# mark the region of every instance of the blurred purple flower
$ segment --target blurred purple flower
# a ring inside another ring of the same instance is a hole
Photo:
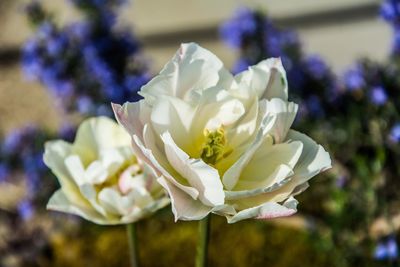
[[[374,254],[374,258],[377,260],[393,260],[398,258],[398,247],[396,239],[394,236],[389,236],[389,237],[382,241],[378,243],[375,249]]]
[[[59,138],[68,142],[72,142],[74,140],[76,132],[76,127],[73,125],[69,123],[64,123],[60,128],[58,132],[58,136],[61,137]]]
[[[382,18],[391,23],[398,22],[400,18],[400,2],[397,0],[386,0],[382,2],[380,9],[380,14]]]
[[[365,81],[361,67],[358,65],[356,65],[355,68],[348,70],[344,75],[344,83],[347,89],[351,91],[359,90],[365,86]]]
[[[31,202],[30,201],[25,199],[26,200],[23,200],[19,203],[17,208],[18,212],[18,213],[23,220],[29,220],[34,214],[34,208]]]
[[[10,169],[8,165],[4,163],[0,163],[0,183],[6,181],[10,174]]]
[[[93,102],[90,97],[84,96],[79,96],[77,100],[77,111],[80,113],[84,114],[88,114],[93,113],[94,107],[95,109]]]
[[[389,139],[393,142],[397,143],[400,142],[400,123],[398,123],[394,125],[391,130],[389,135]]]
[[[387,101],[388,97],[385,90],[382,86],[376,86],[371,89],[370,98],[372,103],[378,106],[384,105]]]
[[[240,7],[242,8],[237,9],[235,13],[231,19],[223,23],[220,29],[220,34],[224,42],[229,46],[233,48],[240,48],[243,44],[244,39],[248,37],[256,34],[257,28],[257,24],[255,12],[252,10],[244,7]]]
[[[345,175],[341,175],[337,177],[336,182],[336,187],[341,189],[344,188],[347,183],[348,179],[349,178]]]
[[[325,77],[328,71],[328,67],[321,57],[317,55],[310,55],[312,56],[308,56],[305,61],[305,67],[309,74],[315,79],[321,79]]]
[[[22,147],[22,143],[24,140],[24,131],[21,129],[16,129],[18,130],[14,130],[7,135],[4,139],[2,149],[3,147],[3,153],[8,154],[13,154],[19,152]]]
[[[116,11],[115,7],[126,2],[125,0],[75,0],[71,2],[79,7],[83,13],[87,15],[83,20],[60,28],[50,21],[45,21],[41,23],[34,37],[25,44],[22,51],[22,68],[27,77],[42,82],[51,92],[66,111],[77,110],[84,115],[97,115],[98,106],[111,102],[121,103],[139,99],[137,92],[148,79],[140,78],[135,79],[131,77],[148,77],[147,65],[143,62],[137,63],[134,59],[139,52],[140,45],[134,36],[127,31],[115,30],[116,16]],[[113,115],[108,111],[103,113]],[[105,107],[99,110],[106,111]]]
[[[102,104],[97,107],[96,114],[98,116],[106,116],[110,117],[114,114],[113,113],[111,109],[111,105],[107,104]]]
[[[235,74],[239,73],[248,69],[248,68],[251,64],[245,59],[243,58],[239,58],[235,63],[232,69],[232,72]]]
[[[399,55],[400,53],[400,29],[399,27],[395,27],[393,35],[392,46],[392,54]]]
[[[324,116],[324,112],[322,107],[321,105],[321,101],[319,97],[315,95],[311,95],[306,101],[306,103],[308,114],[315,118],[320,118]]]

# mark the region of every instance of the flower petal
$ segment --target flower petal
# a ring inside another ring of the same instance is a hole
[[[243,169],[248,163],[251,159],[253,155],[261,145],[264,141],[266,137],[264,132],[267,132],[274,125],[276,118],[275,116],[264,117],[259,130],[255,139],[244,154],[227,170],[223,176],[222,180],[224,187],[228,190],[232,190],[235,186],[238,181]]]
[[[265,101],[266,107],[267,116],[272,116],[272,115],[276,116],[276,120],[274,126],[269,129],[271,129],[269,133],[274,137],[274,143],[281,143],[286,137],[287,133],[291,127],[296,116],[298,108],[298,105],[292,102],[286,102],[278,98],[274,98],[268,101]]]
[[[201,94],[201,91],[205,89],[216,85],[220,79],[219,74],[222,71],[226,75],[221,61],[213,54],[209,51],[193,43],[182,44],[182,45],[170,62],[168,62],[158,75],[147,84],[141,88],[140,94],[144,97],[147,102],[151,104],[160,96],[165,95],[172,96],[186,100],[192,100],[196,98],[196,94]]]
[[[93,209],[85,205],[85,206],[79,205],[83,203],[71,203],[70,201],[61,188],[53,194],[48,203],[46,207],[47,209],[57,211],[74,214],[86,219],[95,223],[104,225],[113,224],[117,224],[117,221],[111,222]]]
[[[154,156],[152,150],[146,148],[143,144],[141,140],[135,135],[133,135],[133,143],[135,148],[139,151],[143,158],[142,158],[149,167],[153,168],[153,169],[157,175],[162,175],[172,183],[179,188],[189,195],[194,199],[197,199],[199,194],[198,190],[190,186],[185,185],[179,182],[182,181],[177,181],[176,177],[172,176],[169,171],[173,172],[173,169],[166,170],[159,162]],[[144,131],[145,133],[148,126],[149,125],[145,125]]]
[[[230,201],[240,199],[247,198],[274,191],[281,187],[289,181],[290,181],[291,177],[294,173],[292,169],[288,166],[283,164],[278,166],[275,170],[266,180],[269,181],[269,185],[260,185],[258,182],[255,187],[254,182],[250,184],[251,188],[255,189],[245,190],[229,191],[225,191],[225,198]],[[248,186],[249,181],[245,184]]]
[[[212,207],[205,206],[200,200],[196,200],[192,198],[187,194],[175,186],[170,182],[162,176],[157,180],[161,186],[163,186],[168,193],[171,201],[171,205],[172,209],[175,219],[175,221],[180,220],[198,220],[202,219],[206,216],[212,211]]]
[[[289,198],[289,199],[282,204],[282,205],[275,202],[268,202],[256,207],[251,208],[243,210],[239,212],[233,216],[227,216],[228,223],[235,223],[242,220],[251,218],[258,219],[270,219],[279,217],[283,217],[292,215],[297,212],[297,207],[298,201],[293,198]]]
[[[141,101],[134,103],[126,103],[122,106],[113,103],[113,109],[118,122],[122,124],[132,135],[132,146],[136,156],[147,164],[154,172],[158,176],[162,175],[165,177],[176,186],[183,190],[193,198],[196,199],[199,193],[195,188],[181,184],[173,178],[169,172],[171,169],[166,170],[168,164],[162,153],[157,146],[155,137],[150,125],[141,123],[140,119],[142,107],[146,108],[145,103]],[[148,122],[150,119],[150,114],[148,117]]]
[[[236,80],[238,84],[245,84],[249,87],[253,89],[258,93],[259,99],[266,98],[266,99],[279,98],[283,100],[287,101],[288,97],[288,85],[286,77],[286,73],[284,69],[280,58],[271,58],[266,60],[262,61],[256,65],[249,67],[249,69],[235,76],[235,80]]]
[[[182,100],[176,98],[166,97],[160,97],[160,99],[155,103],[151,113],[151,124],[157,136],[167,131],[169,131],[172,136],[179,146],[186,151],[194,151],[194,139],[189,133],[194,114],[194,108],[190,106]]]
[[[331,168],[331,160],[329,154],[325,151],[323,147],[319,145],[309,137],[296,131],[290,130],[288,134],[288,139],[292,141],[301,141],[303,144],[303,149],[299,159],[295,167],[293,168],[294,174],[289,181],[282,186],[275,190],[270,192],[260,194],[252,197],[244,198],[235,201],[235,204],[240,208],[245,208],[257,205],[267,202],[279,202],[283,201],[289,197],[299,193],[307,187],[307,181],[319,173]]]
[[[86,199],[81,196],[78,185],[70,174],[68,169],[63,160],[71,153],[71,145],[66,142],[61,140],[53,141],[46,142],[45,147],[45,152],[43,158],[46,165],[50,168],[57,178],[60,183],[66,197],[70,202],[75,203],[79,203],[86,207],[90,207],[89,203]]]
[[[73,152],[79,155],[84,165],[87,166],[89,162],[91,162],[97,159],[100,151],[104,149],[125,146],[130,144],[130,137],[127,132],[112,120],[106,117],[96,117],[84,121],[78,129],[73,147]]]
[[[291,173],[297,162],[302,152],[303,146],[302,142],[298,141],[294,141],[290,143],[285,143],[268,146],[262,146],[256,151],[251,159],[242,171],[240,178],[235,187],[235,190],[244,190],[260,188],[264,188],[269,186],[274,183],[279,183],[280,179],[284,179]],[[284,174],[281,176],[273,176],[272,174],[278,170],[278,169],[286,170],[275,174]],[[285,167],[282,169],[283,164]]]
[[[150,215],[169,204],[170,204],[170,200],[166,197],[163,197],[158,200],[154,201],[149,205],[141,209],[136,210],[129,214],[124,216],[120,219],[121,223],[125,224],[127,223],[131,223]]]
[[[141,109],[140,109],[143,99],[142,101],[131,103],[127,102],[122,107],[121,105],[112,103],[112,106],[116,120],[125,128],[130,135],[135,134],[142,138],[142,132],[144,124],[140,120]]]
[[[216,206],[224,204],[224,196],[223,187],[217,170],[207,164],[199,159],[194,160],[189,158],[187,154],[176,145],[169,132],[167,132],[161,135],[165,148],[165,152],[169,161],[172,166],[180,175],[188,180],[189,184],[199,191],[199,199],[205,204],[211,206]]]
[[[316,142],[306,135],[296,131],[290,130],[287,137],[288,140],[299,141],[303,142],[303,151],[294,169],[296,177],[299,177],[299,184],[304,183],[317,174],[331,168],[331,159],[329,154],[322,146],[317,144]]]

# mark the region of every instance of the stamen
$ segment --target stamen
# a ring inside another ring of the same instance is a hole
[[[225,136],[225,132],[222,126],[214,131],[210,131],[207,129],[204,130],[204,135],[206,139],[202,149],[201,157],[206,164],[214,165],[220,160],[228,156],[232,152],[227,149],[227,141]]]

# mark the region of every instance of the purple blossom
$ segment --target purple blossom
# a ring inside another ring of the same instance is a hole
[[[251,64],[245,59],[243,58],[239,58],[235,63],[232,69],[232,72],[235,74],[239,73],[248,69],[248,68]]]
[[[384,105],[387,101],[388,98],[385,89],[381,86],[376,86],[371,89],[370,98],[371,102],[376,105],[379,106]]]
[[[68,111],[76,110],[85,115],[95,115],[99,110],[106,114],[113,115],[104,108],[99,106],[111,102],[121,103],[141,99],[137,93],[141,86],[148,81],[147,63],[137,61],[140,46],[135,37],[128,32],[115,30],[116,14],[115,7],[126,2],[119,0],[75,0],[71,2],[80,8],[83,13],[87,15],[83,20],[60,28],[50,21],[45,21],[41,23],[35,35],[24,47],[22,51],[22,67],[27,77],[42,82],[57,99],[61,107]]]
[[[79,96],[76,102],[77,102],[77,108],[78,112],[82,113],[83,114],[88,114],[93,113],[93,111],[95,107],[93,102],[90,97],[86,96],[81,96],[80,98]]]
[[[394,30],[393,36],[392,47],[392,54],[400,54],[400,28],[396,27]]]
[[[319,97],[315,95],[311,95],[306,101],[307,108],[309,115],[310,115],[315,118],[319,118],[324,116],[324,112],[322,107],[321,105],[321,101]]]
[[[0,163],[0,183],[6,181],[7,179],[10,175],[10,169],[8,165],[4,163]]]
[[[321,57],[317,55],[313,55],[308,57],[307,57],[305,61],[305,68],[312,77],[316,79],[321,79],[325,77],[328,71],[328,67]]]
[[[64,123],[60,128],[58,132],[59,137],[63,140],[70,142],[71,142],[74,140],[76,132],[76,127],[73,125],[69,123]]]
[[[384,0],[380,8],[380,14],[382,18],[389,22],[393,23],[398,22],[398,21],[400,18],[400,2],[397,0]]]
[[[361,89],[364,87],[366,83],[364,77],[363,72],[360,66],[358,64],[356,67],[345,72],[344,77],[344,83],[347,89],[351,91],[353,91]]]
[[[34,208],[31,202],[30,201],[25,199],[19,203],[17,208],[18,212],[18,213],[23,220],[29,220],[34,214]]]
[[[391,130],[389,135],[389,139],[393,142],[397,143],[400,142],[400,123],[398,123],[394,125]]]
[[[104,116],[111,117],[113,113],[111,109],[111,105],[109,104],[103,104],[99,106],[98,106],[96,111],[96,115],[100,116]]]
[[[391,236],[378,243],[375,249],[374,254],[374,258],[377,260],[393,260],[398,258],[398,247],[397,242],[394,236]]]
[[[233,17],[229,20],[222,24],[220,30],[220,34],[224,42],[229,46],[233,48],[240,48],[243,44],[244,39],[248,37],[256,34],[257,28],[256,14],[250,9],[244,7],[240,7],[242,8],[237,9]]]
[[[341,189],[344,188],[348,180],[348,177],[345,175],[341,175],[337,177],[336,182],[336,187]]]

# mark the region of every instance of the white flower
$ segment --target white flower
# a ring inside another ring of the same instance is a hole
[[[290,215],[296,212],[297,201],[292,197],[307,188],[309,179],[331,166],[330,156],[323,148],[305,135],[290,129],[297,111],[297,104],[287,101],[288,95],[286,75],[280,60],[275,58],[266,60],[233,77],[214,54],[192,43],[182,45],[173,58],[154,79],[142,88],[140,93],[145,99],[135,103],[127,103],[123,106],[113,105],[117,119],[133,137],[133,147],[138,156],[152,167],[159,177],[158,182],[168,191],[176,220],[197,220],[206,216],[211,212],[226,216],[230,223],[249,218],[270,218]]]
[[[136,158],[131,147],[131,138],[125,130],[112,120],[105,117],[90,118],[83,122],[78,129],[75,142],[71,144],[61,140],[50,141],[45,144],[44,162],[53,172],[57,176],[62,188],[55,192],[49,201],[47,208],[53,210],[75,214],[98,224],[122,224],[136,221],[152,213],[168,204],[169,200],[165,195],[163,190],[156,181],[151,169],[144,167]]]

